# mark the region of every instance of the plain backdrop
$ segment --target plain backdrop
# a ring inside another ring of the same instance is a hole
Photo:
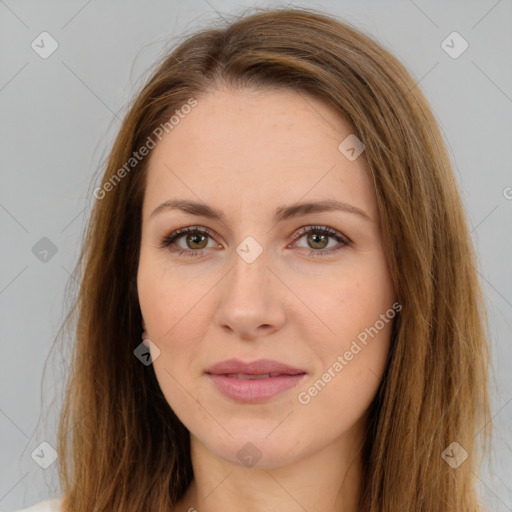
[[[55,448],[56,422],[63,382],[61,365],[47,360],[51,345],[65,314],[65,287],[76,261],[86,220],[92,204],[91,192],[98,183],[103,164],[130,99],[148,75],[157,59],[186,33],[194,31],[227,14],[240,14],[257,6],[282,6],[286,3],[224,0],[152,1],[115,0],[45,1],[0,0],[0,222],[2,243],[0,277],[1,334],[0,439],[0,510],[11,511],[59,493],[55,463],[45,470],[36,461],[43,442]],[[383,1],[343,0],[292,3],[335,14],[379,41],[405,64],[430,102],[448,146],[467,211],[478,256],[479,271],[489,310],[494,371],[492,407],[495,427],[494,465],[492,475],[486,469],[478,482],[483,499],[497,512],[512,511],[512,275],[511,268],[512,238],[512,0],[403,0]],[[442,41],[454,41],[450,56]],[[467,44],[467,50],[453,58]]]

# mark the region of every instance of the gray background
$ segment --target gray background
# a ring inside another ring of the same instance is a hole
[[[63,364],[47,356],[65,312],[65,287],[76,260],[84,226],[92,203],[92,192],[129,100],[147,76],[154,62],[182,35],[207,25],[221,15],[242,13],[246,7],[281,5],[285,3],[217,0],[163,1],[0,1],[0,159],[1,163],[0,216],[2,259],[0,274],[1,341],[0,432],[0,510],[11,511],[59,493],[55,463],[44,471],[30,456],[43,440],[55,447],[55,428],[67,354],[62,354]],[[512,391],[511,362],[512,307],[511,237],[512,204],[512,106],[512,4],[510,0],[453,1],[412,0],[376,1],[293,2],[298,5],[318,8],[341,17],[380,41],[406,65],[428,98],[444,134],[453,161],[470,221],[478,255],[479,269],[489,311],[494,366],[493,403],[495,446],[493,473],[485,471],[478,483],[483,497],[493,511],[512,511]],[[53,54],[44,60],[30,46],[43,30],[49,32],[59,45]],[[470,47],[455,60],[440,45],[453,30],[459,32]],[[58,250],[41,261],[32,249],[45,236]]]

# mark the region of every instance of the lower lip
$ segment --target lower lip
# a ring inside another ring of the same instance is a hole
[[[283,375],[261,379],[241,379],[234,377],[228,377],[225,375],[219,375],[207,374],[216,386],[218,390],[226,396],[234,400],[247,403],[255,403],[265,401],[281,393],[294,387],[301,381],[305,374],[291,375]]]

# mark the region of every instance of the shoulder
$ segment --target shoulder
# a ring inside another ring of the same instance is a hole
[[[17,512],[60,512],[61,510],[62,497],[52,498],[46,499],[28,507],[23,509],[18,510]]]

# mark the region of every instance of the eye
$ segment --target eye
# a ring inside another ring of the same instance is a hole
[[[191,226],[184,228],[180,228],[164,238],[159,245],[162,248],[166,247],[173,253],[190,257],[198,256],[202,254],[204,250],[208,248],[208,238],[213,238],[210,231],[208,229],[196,226]],[[344,247],[350,245],[350,241],[339,232],[326,226],[306,226],[297,233],[298,240],[305,238],[310,247],[309,255],[314,256],[322,256],[328,254],[332,254],[340,250]],[[328,248],[329,238],[334,239],[338,242],[338,246]],[[185,246],[175,243],[183,238]]]
[[[209,236],[211,238],[210,231],[204,228],[191,226],[191,227],[182,228],[175,231],[163,239],[160,245],[162,248],[167,247],[170,251],[179,255],[185,254],[187,256],[191,257],[200,255],[207,246],[207,240]],[[185,247],[178,245],[178,248],[171,247],[178,239],[185,238]]]
[[[340,250],[346,246],[350,245],[350,240],[337,231],[326,226],[306,226],[297,233],[299,240],[302,238],[306,238],[307,243],[312,250],[309,251],[309,255],[314,256],[323,256],[328,254],[332,254]],[[334,239],[339,242],[338,246],[328,248],[329,238]]]

